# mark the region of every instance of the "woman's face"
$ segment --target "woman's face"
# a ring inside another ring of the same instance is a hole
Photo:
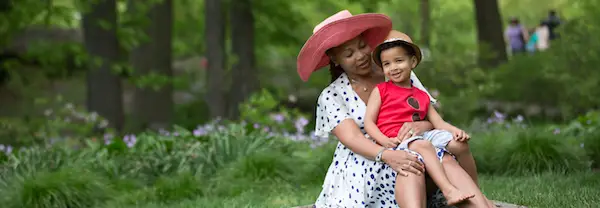
[[[333,48],[329,51],[332,59],[334,63],[339,64],[343,68],[346,73],[356,75],[366,75],[372,72],[371,63],[371,54],[372,50],[365,41],[364,42],[360,36],[348,41],[337,47]]]

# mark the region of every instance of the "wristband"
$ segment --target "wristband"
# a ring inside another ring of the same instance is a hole
[[[388,148],[383,147],[377,154],[375,158],[375,161],[380,163],[384,162],[382,160],[383,152]]]

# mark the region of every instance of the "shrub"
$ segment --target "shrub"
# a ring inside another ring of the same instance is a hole
[[[562,134],[576,138],[574,142],[582,148],[586,152],[587,156],[591,159],[593,168],[600,168],[600,111],[591,111],[586,114],[579,117],[570,122],[564,129],[563,127],[561,134]]]
[[[504,125],[498,129],[476,135],[471,141],[472,150],[478,166],[478,170],[483,173],[494,174],[524,174],[544,172],[548,171],[561,172],[565,172],[583,170],[587,167],[587,157],[579,150],[579,146],[573,144],[572,139],[548,130],[547,128],[533,128],[514,126],[505,127]]]
[[[101,203],[113,197],[113,192],[109,181],[96,173],[90,171],[86,171],[81,168],[67,168],[61,169],[55,172],[42,171],[29,175],[21,175],[14,177],[9,181],[4,181],[0,190],[2,207],[13,208],[27,207],[36,208],[61,208],[84,207],[90,207]]]

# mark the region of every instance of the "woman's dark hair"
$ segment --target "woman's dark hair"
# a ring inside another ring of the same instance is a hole
[[[344,73],[344,71],[342,67],[338,65],[337,65],[332,61],[330,59],[330,64],[329,62],[330,67],[329,72],[330,70],[331,79],[331,83],[335,81],[339,76]]]
[[[512,17],[509,22],[510,22],[510,24],[516,25],[520,24],[520,20],[516,17]]]
[[[332,61],[333,56],[331,50],[333,49],[330,49],[326,51],[326,54],[330,57],[329,66],[330,66],[329,70],[331,77],[331,81],[329,82],[333,83],[340,75],[344,73],[344,69],[339,65],[337,65]]]
[[[388,42],[384,43],[379,46],[380,50],[379,53],[375,53],[373,54],[374,56],[373,58],[378,61],[381,62],[381,52],[382,52],[389,49],[397,47],[402,47],[407,53],[407,55],[412,56],[416,56],[416,52],[414,48],[409,45],[404,43],[400,41],[391,41],[393,42]]]

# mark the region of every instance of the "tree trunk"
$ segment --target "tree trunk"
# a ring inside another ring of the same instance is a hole
[[[232,48],[233,53],[237,60],[234,64],[231,73],[233,77],[229,95],[230,96],[229,101],[230,106],[229,113],[229,118],[234,118],[239,116],[239,105],[243,102],[256,90],[258,83],[258,77],[255,68],[254,35],[254,19],[252,11],[251,0],[235,0],[231,6],[231,12],[230,12]]]
[[[123,101],[120,77],[111,71],[112,66],[119,60],[119,46],[116,31],[117,24],[116,17],[116,0],[98,0],[95,4],[91,5],[91,11],[83,15],[82,23],[84,35],[84,44],[89,55],[94,59],[98,58],[101,61],[98,66],[94,61],[87,75],[87,106],[89,111],[96,112],[108,120],[111,127],[121,130],[123,126]],[[108,25],[101,25],[101,23],[107,23]]]
[[[225,92],[226,86],[224,86],[225,80],[225,23],[223,10],[221,0],[205,0],[205,33],[206,43],[207,73],[206,81],[208,89],[207,90],[206,101],[209,107],[211,115],[209,116],[213,119],[226,116],[227,111],[226,94]],[[243,36],[247,34],[239,34]]]
[[[150,37],[148,41],[143,43],[133,50],[131,56],[131,63],[135,70],[136,77],[152,74],[156,74],[167,77],[168,81],[158,89],[153,89],[152,87],[136,88],[134,95],[134,101],[133,114],[137,121],[136,129],[138,130],[145,128],[159,129],[160,128],[168,128],[172,123],[174,107],[172,80],[172,36],[173,4],[172,0],[163,0],[158,3],[153,3],[149,1],[145,4],[153,4],[147,14],[150,24],[145,26],[144,31]]]
[[[424,48],[429,48],[431,40],[430,41],[431,33],[430,26],[431,12],[430,1],[428,0],[421,0],[420,3],[421,24],[420,30],[421,28],[420,34],[421,36],[420,41]]]
[[[506,52],[502,26],[501,17],[497,0],[474,0],[476,19],[479,53],[478,62],[480,66],[487,67],[495,67],[507,60],[507,56]]]

